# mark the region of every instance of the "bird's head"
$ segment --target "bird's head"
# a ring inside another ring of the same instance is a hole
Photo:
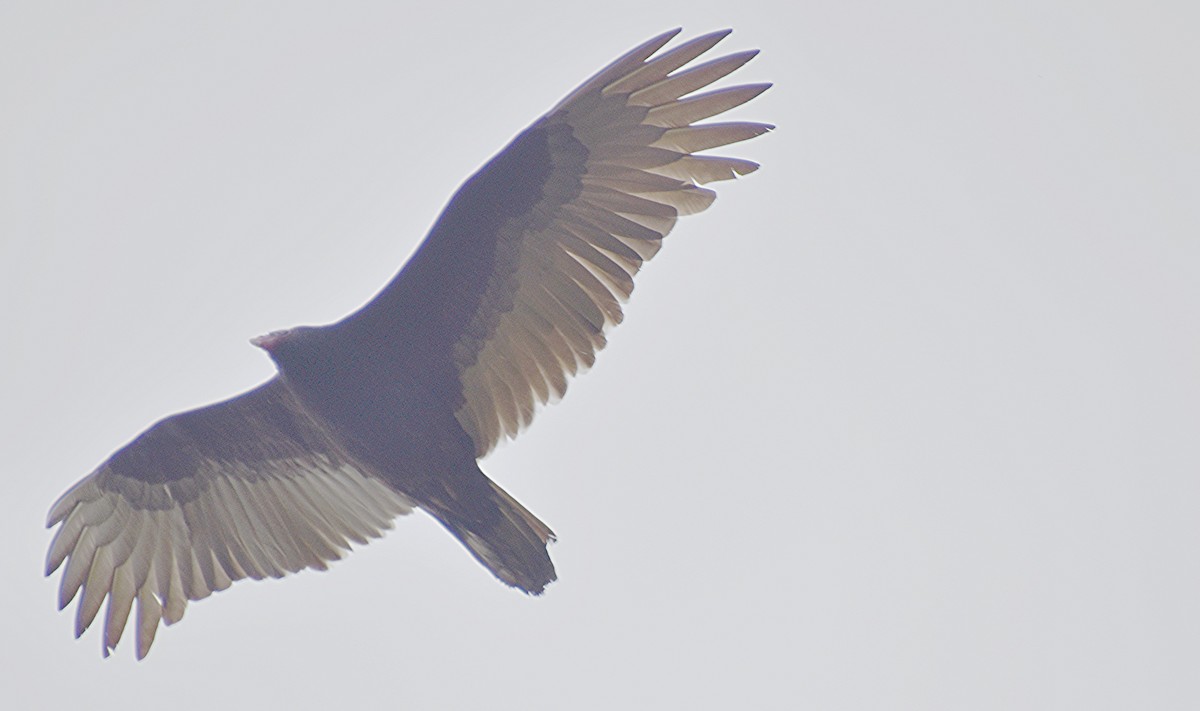
[[[270,333],[250,339],[251,344],[264,350],[269,353],[273,353],[287,340],[292,333],[292,329],[285,329],[272,331]]]
[[[319,329],[306,326],[301,326],[288,329],[278,330],[250,339],[251,344],[264,350],[279,364],[293,360],[297,354],[310,349],[305,347],[314,341]]]

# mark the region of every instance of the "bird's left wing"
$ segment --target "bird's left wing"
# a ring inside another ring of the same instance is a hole
[[[661,35],[631,50],[584,83],[520,135],[461,187],[409,263],[371,302],[336,326],[377,360],[395,359],[406,378],[421,378],[430,401],[452,410],[482,457],[505,436],[512,437],[531,420],[537,406],[565,393],[568,377],[592,365],[608,328],[622,320],[621,304],[632,292],[634,275],[657,251],[678,217],[708,208],[716,194],[698,185],[749,173],[759,166],[747,160],[693,153],[752,138],[769,130],[770,125],[748,122],[693,124],[747,102],[768,88],[768,84],[749,84],[696,93],[739,68],[758,52],[740,52],[684,68],[730,33],[724,31],[702,36],[656,55],[679,30]]]
[[[92,623],[106,597],[108,602],[103,641],[105,654],[118,643],[136,599],[137,656],[148,653],[160,620],[172,623],[181,619],[188,601],[201,599],[241,578],[279,577],[306,568],[322,569],[349,549],[350,541],[362,543],[391,527],[394,516],[410,512],[413,503],[376,478],[358,469],[299,406],[278,377],[248,392],[218,404],[167,417],[140,435],[67,492],[51,508],[47,526],[58,526],[47,556],[47,576],[65,563],[58,604],[62,609],[82,590],[75,627],[77,637]]]

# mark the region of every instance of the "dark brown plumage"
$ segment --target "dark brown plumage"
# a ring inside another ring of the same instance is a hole
[[[64,607],[82,590],[75,633],[88,628],[107,597],[103,651],[116,647],[136,599],[137,654],[147,654],[160,621],[180,620],[188,600],[199,600],[241,578],[279,577],[308,567],[322,569],[351,546],[382,534],[396,516],[420,507],[436,518],[503,582],[536,595],[557,577],[546,549],[551,530],[482,473],[476,460],[529,423],[537,406],[565,393],[568,377],[593,364],[643,262],[653,256],[678,216],[704,210],[716,195],[697,185],[751,172],[758,166],[745,160],[692,154],[759,135],[771,127],[751,122],[692,124],[751,100],[769,85],[745,85],[692,95],[748,62],[756,53],[744,51],[681,70],[729,33],[708,34],[652,58],[679,30],[638,46],[593,77],[522,133],[460,188],[411,260],[373,300],[337,324],[279,331],[252,341],[270,354],[280,372],[268,382],[231,400],[166,418],[147,430],[63,495],[50,511],[49,526],[58,526],[47,558],[47,575],[64,565],[59,605]]]

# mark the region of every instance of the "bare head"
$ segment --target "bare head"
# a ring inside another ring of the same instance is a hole
[[[307,326],[301,326],[288,329],[278,330],[250,339],[251,344],[264,350],[277,362],[284,360],[289,360],[291,355],[305,350],[315,344],[316,338],[321,329]]]
[[[251,344],[264,350],[270,353],[274,352],[283,342],[287,340],[293,329],[274,330],[273,332],[250,339]]]

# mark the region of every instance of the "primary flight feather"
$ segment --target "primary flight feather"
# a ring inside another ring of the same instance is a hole
[[[730,33],[714,32],[658,53],[680,31],[674,29],[627,52],[576,89],[518,136],[459,189],[410,261],[369,303],[336,324],[274,332],[251,341],[271,355],[279,372],[270,381],[229,400],[166,418],[148,429],[65,493],[51,508],[47,526],[57,526],[47,557],[47,575],[62,567],[59,607],[78,597],[76,636],[89,627],[107,598],[102,650],[115,648],[135,607],[136,655],[147,655],[160,622],[178,622],[189,600],[200,600],[242,578],[278,577],[307,568],[323,569],[349,549],[383,533],[397,516],[419,507],[440,521],[497,579],[535,595],[557,578],[546,548],[554,533],[481,471],[476,460],[529,424],[539,404],[564,395],[568,378],[593,364],[643,262],[654,256],[678,217],[706,209],[716,195],[700,185],[753,172],[752,161],[694,153],[748,139],[770,130],[769,124],[742,122],[694,124],[752,100],[770,85],[749,84],[696,93],[747,63],[757,52],[740,52],[687,67]]]

